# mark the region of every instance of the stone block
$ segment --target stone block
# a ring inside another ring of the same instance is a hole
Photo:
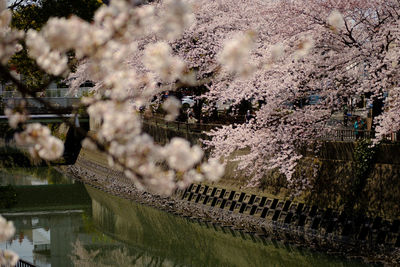
[[[254,200],[254,203],[252,204],[257,205],[259,206],[261,202],[261,200],[262,198],[258,196],[256,196]]]
[[[274,216],[275,210],[271,209],[268,209],[267,213],[265,218],[268,220],[272,220],[273,216]]]
[[[280,210],[275,210],[275,211],[272,218],[273,221],[277,221],[281,212]]]
[[[303,213],[304,205],[305,207],[304,203],[299,203],[297,206],[296,210],[296,214],[300,214]]]
[[[217,188],[214,194],[215,197],[222,198],[225,192],[225,189],[223,189]]]
[[[250,215],[254,215],[258,207],[255,205],[254,204],[251,208],[250,213]]]
[[[224,210],[230,210],[231,205],[232,207],[232,202],[234,201],[223,199],[227,202],[225,202]]]
[[[241,205],[243,204],[236,202],[235,203],[233,211],[237,213],[239,213],[240,209],[241,211]]]
[[[288,212],[285,218],[284,223],[289,224],[292,222],[293,214],[292,212]]]
[[[243,214],[248,215],[250,215],[250,210],[251,212],[252,206],[250,205],[248,205],[245,203],[242,204],[245,205],[243,212]]]
[[[200,187],[199,194],[206,194],[207,190],[208,190],[208,186],[202,185]]]
[[[233,200],[233,198],[236,192],[235,191],[231,191],[227,190],[224,192],[223,198],[229,200]]]
[[[288,211],[290,206],[291,202],[292,201],[288,200],[287,201],[286,200],[282,210],[284,211]]]
[[[253,194],[246,194],[244,197],[243,202],[247,204],[252,205],[254,202],[256,196]]]
[[[298,223],[297,226],[303,227],[305,224],[307,216],[306,216],[303,214],[302,213],[299,217]]]
[[[262,218],[266,218],[267,214],[269,209],[266,207],[264,207],[261,213],[260,217]]]
[[[233,197],[234,202],[235,201],[239,201],[241,194],[245,194],[244,193],[238,192],[236,192]]]
[[[263,207],[257,207],[255,211],[254,216],[261,217],[261,215],[264,209]]]
[[[209,196],[213,196],[212,193],[214,190],[215,192],[215,188],[213,187],[209,187],[206,192],[205,194]]]
[[[194,184],[191,190],[191,192],[196,193],[198,193],[200,189],[200,185],[196,184]]]
[[[278,203],[278,199],[272,199],[274,200],[268,199],[266,205],[267,208],[271,209],[275,209]]]
[[[279,201],[275,208],[275,209],[280,210],[282,210],[284,205],[284,202],[283,201]]]
[[[223,200],[218,198],[215,198],[216,202],[215,201],[215,206],[220,208],[223,209],[223,207],[221,205]]]

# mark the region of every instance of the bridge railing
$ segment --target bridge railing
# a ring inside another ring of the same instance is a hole
[[[16,267],[35,267],[37,266],[29,262],[22,259],[19,259],[19,260],[15,266]]]
[[[44,92],[38,93],[38,97],[42,97],[61,98],[78,98],[87,93],[91,90],[92,87],[80,87],[79,90],[74,93],[70,93],[70,92],[69,88],[62,88],[46,89]],[[17,91],[4,91],[0,93],[0,95],[5,99],[22,97],[21,93]]]

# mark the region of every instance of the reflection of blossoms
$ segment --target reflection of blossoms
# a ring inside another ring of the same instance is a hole
[[[1,216],[0,217],[0,242],[2,242],[6,241],[12,237],[14,236],[15,230],[13,223],[10,221],[7,222],[7,220]]]

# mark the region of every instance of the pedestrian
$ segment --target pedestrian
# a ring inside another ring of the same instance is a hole
[[[188,123],[193,124],[197,122],[197,120],[198,119],[194,118],[193,114],[189,113],[191,114],[189,114]]]
[[[362,138],[364,137],[365,123],[361,118],[360,116],[357,116],[356,120],[354,124],[354,132],[356,139]]]
[[[245,116],[246,123],[248,123],[251,119],[255,118],[254,117],[250,110],[247,110],[247,112]]]

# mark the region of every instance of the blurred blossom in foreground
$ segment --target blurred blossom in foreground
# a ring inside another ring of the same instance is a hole
[[[336,31],[342,29],[345,25],[344,19],[342,15],[339,11],[335,10],[331,12],[327,19],[328,24],[331,26],[334,31]]]
[[[5,114],[8,118],[9,124],[11,128],[16,129],[20,123],[24,123],[28,118],[28,117],[26,114],[18,112],[14,112],[14,111],[8,108],[6,108],[4,112],[5,112]]]
[[[59,158],[63,155],[64,150],[64,146],[63,142],[59,139],[51,135],[49,128],[38,123],[31,123],[33,124],[28,124],[26,128],[23,132],[15,134],[15,139],[18,145],[26,145],[31,146],[29,150],[31,155],[34,159],[39,157],[45,160],[55,160]]]
[[[13,223],[10,221],[8,221],[0,215],[0,242],[4,242],[8,240],[14,236],[15,230]],[[17,253],[16,255],[13,251],[7,250],[0,250],[0,266],[11,267],[15,266],[17,264],[18,260],[19,259]]]
[[[245,32],[247,33],[237,35],[236,37],[226,42],[224,47],[222,51],[219,56],[219,61],[226,70],[231,73],[240,76],[248,76],[254,70],[254,66],[249,62],[251,49],[253,48],[254,43],[255,33],[251,31]]]
[[[181,106],[181,102],[176,98],[172,96],[170,96],[163,104],[163,109],[167,112],[167,116],[166,114],[165,118],[168,121],[173,121],[179,114],[179,110]]]

